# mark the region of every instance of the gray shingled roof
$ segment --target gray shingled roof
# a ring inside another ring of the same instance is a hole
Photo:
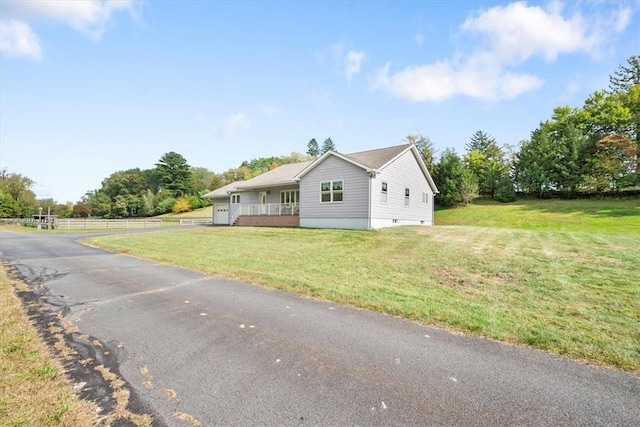
[[[210,192],[201,196],[201,197],[206,198],[214,199],[215,198],[228,197],[228,192],[231,192],[236,191],[236,187],[237,182],[233,182]]]
[[[279,185],[291,183],[296,183],[293,179],[297,174],[310,164],[313,162],[311,161],[304,162],[300,162],[282,165],[276,168],[248,180],[235,183],[238,189],[245,189],[261,187],[275,185]]]
[[[228,192],[273,186],[291,184],[297,183],[293,178],[295,177],[314,161],[306,161],[297,163],[285,164],[251,179],[232,183],[211,192],[202,197],[214,198],[225,197]],[[403,144],[401,145],[341,155],[372,170],[378,170],[411,146],[411,144]]]
[[[205,198],[216,198],[227,197],[229,192],[234,192],[245,189],[291,184],[297,183],[292,179],[296,175],[313,161],[306,161],[297,163],[285,164],[248,180],[234,182],[212,191],[202,196]]]
[[[412,144],[404,144],[396,146],[353,153],[344,155],[344,156],[372,169],[377,170],[386,164],[408,148]]]

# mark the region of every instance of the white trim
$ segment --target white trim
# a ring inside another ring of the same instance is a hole
[[[376,229],[399,226],[432,226],[433,222],[425,220],[407,220],[399,219],[377,218],[371,218],[371,228]]]
[[[380,202],[383,206],[388,204],[388,182],[386,181],[381,181],[380,190]],[[383,201],[383,197],[384,195],[384,199]]]
[[[358,167],[363,169],[369,173],[376,171],[370,168],[369,167],[339,153],[334,151],[329,151],[320,157],[319,157],[295,176],[294,175],[293,180],[298,181],[312,170],[329,156],[334,156],[339,158]]]
[[[340,204],[344,202],[345,184],[345,180],[341,178],[336,179],[320,180],[320,185],[319,204]],[[342,195],[342,201],[334,201],[333,198],[334,191],[333,188],[333,183],[341,180],[342,184],[342,189],[339,191]],[[326,202],[322,200],[323,191],[322,190],[322,184],[329,181],[330,185],[330,192],[331,200]]]

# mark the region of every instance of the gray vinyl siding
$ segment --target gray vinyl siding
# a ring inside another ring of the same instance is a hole
[[[259,194],[263,191],[267,192],[267,203],[272,204],[279,204],[281,200],[280,197],[281,191],[286,190],[298,190],[298,185],[289,185],[281,187],[267,188],[260,190],[245,191],[240,193],[241,195],[241,204],[259,204]]]
[[[301,225],[304,218],[368,218],[369,188],[369,175],[365,170],[335,156],[329,156],[300,180],[300,213]],[[324,181],[343,179],[343,203],[321,203],[320,183]]]
[[[240,194],[240,204],[256,204],[260,203],[258,198],[259,196],[258,192],[240,192],[238,193],[233,193],[236,194]]]
[[[412,151],[408,151],[381,170],[372,181],[372,220],[373,224],[390,223],[394,220],[398,221],[395,225],[400,225],[410,223],[432,225],[433,221],[432,215],[433,209],[433,192]],[[386,204],[381,203],[381,188],[382,182],[386,182],[388,187]],[[405,208],[405,188],[410,188],[410,206]],[[428,203],[424,204],[421,199],[423,193],[429,194]]]

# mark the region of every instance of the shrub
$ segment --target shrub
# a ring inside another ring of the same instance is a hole
[[[186,212],[192,210],[192,208],[189,202],[186,198],[182,197],[176,201],[172,208],[172,212],[177,213]]]
[[[159,202],[154,211],[154,215],[159,215],[171,212],[173,207],[176,203],[176,199],[169,197],[170,198],[166,198],[160,202]]]

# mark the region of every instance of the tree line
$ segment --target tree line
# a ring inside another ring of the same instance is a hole
[[[493,137],[482,131],[476,132],[465,146],[465,152],[461,157],[451,148],[446,148],[437,161],[433,142],[421,135],[409,135],[406,140],[416,144],[432,174],[440,192],[435,201],[444,206],[466,205],[477,196],[494,198],[506,202],[515,200],[517,194],[527,197],[579,197],[589,195],[620,194],[626,190],[638,190],[640,180],[640,57],[632,56],[609,77],[609,88],[593,92],[579,109],[565,106],[555,108],[550,119],[541,122],[528,139],[523,141],[516,147],[500,146]]]
[[[415,144],[432,174],[440,193],[436,198],[437,203],[444,206],[464,205],[480,195],[506,202],[515,200],[517,195],[529,197],[578,197],[582,195],[619,193],[640,187],[640,56],[632,56],[609,76],[609,88],[593,92],[579,109],[565,106],[555,108],[550,118],[540,123],[527,140],[521,141],[517,147],[501,145],[489,134],[480,130],[470,136],[462,156],[450,147],[439,154],[430,138],[418,134],[407,135],[406,141]],[[152,169],[131,169],[115,172],[103,180],[100,188],[89,191],[76,203],[60,204],[51,199],[37,199],[31,188],[35,182],[19,174],[0,171],[0,217],[27,217],[33,215],[39,206],[51,207],[51,213],[63,217],[83,217],[92,216],[116,218],[160,215],[169,212],[180,212],[207,206],[210,202],[201,195],[232,182],[249,179],[283,164],[312,160],[337,147],[330,137],[320,144],[313,138],[308,142],[306,153],[293,152],[285,156],[260,158],[242,162],[240,166],[218,174],[205,168],[190,166],[183,156],[175,152],[164,153]]]

